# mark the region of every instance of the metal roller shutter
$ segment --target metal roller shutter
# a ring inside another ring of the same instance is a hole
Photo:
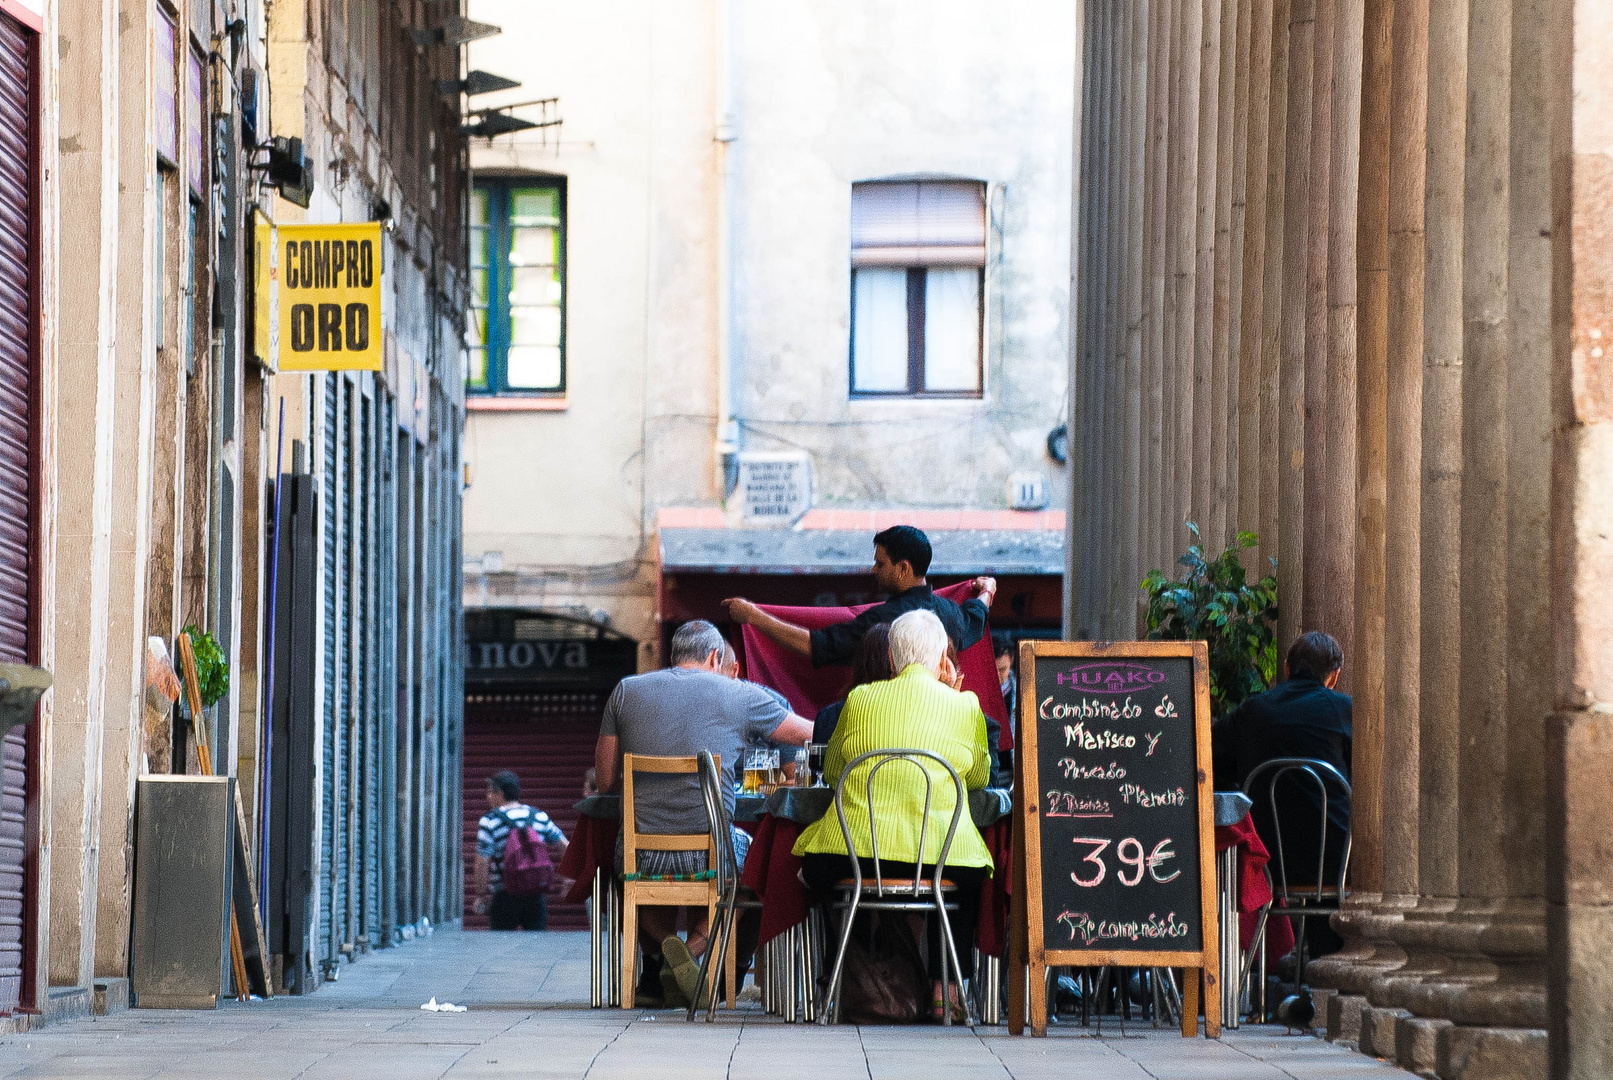
[[[0,661],[29,662],[32,624],[31,587],[34,571],[31,559],[35,496],[32,459],[34,378],[32,344],[37,312],[29,274],[34,264],[33,206],[34,114],[32,99],[35,36],[9,15],[0,15]],[[24,841],[28,779],[28,726],[13,728],[0,745],[0,928],[0,1013],[9,1014],[19,1006],[23,984],[26,854]]]
[[[593,692],[555,693],[466,694],[464,707],[462,840],[466,867],[464,925],[467,930],[488,928],[486,915],[476,915],[473,872],[477,824],[485,809],[485,778],[502,769],[512,769],[522,781],[522,800],[547,813],[570,839],[576,829],[577,814],[573,806],[581,799],[585,770],[592,768],[600,721],[607,695]],[[549,928],[555,930],[585,930],[588,926],[584,905],[556,903],[551,898]]]
[[[379,712],[377,666],[376,542],[375,527],[377,511],[375,403],[366,397],[362,401],[360,485],[362,494],[361,505],[360,581],[363,618],[361,663],[363,772],[361,816],[363,867],[359,940],[371,947],[379,945],[379,812],[380,790],[378,770]]]
[[[353,467],[353,385],[344,379],[339,382],[341,393],[340,459],[340,535],[338,539],[340,608],[338,615],[338,666],[336,752],[338,777],[336,861],[333,868],[333,929],[337,938],[337,948],[347,954],[353,943],[353,848],[356,838],[353,736],[357,723],[354,702],[352,555],[354,542]]]
[[[318,871],[320,895],[320,956],[327,963],[337,959],[338,953],[332,944],[333,890],[336,826],[336,769],[337,687],[336,646],[337,525],[339,505],[337,501],[337,386],[338,376],[333,372],[326,376],[324,408],[323,477],[324,533],[322,539],[323,609],[322,614],[324,638],[323,670],[324,680],[322,736],[322,765],[321,864]]]

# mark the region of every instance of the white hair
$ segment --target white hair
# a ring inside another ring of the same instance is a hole
[[[917,609],[906,613],[894,620],[890,628],[889,645],[893,670],[898,674],[911,664],[918,663],[935,675],[938,671],[948,645],[948,635],[940,620],[931,610]]]

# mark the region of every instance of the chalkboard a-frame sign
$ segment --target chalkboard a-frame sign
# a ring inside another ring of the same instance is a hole
[[[1047,966],[1184,967],[1182,1035],[1196,1036],[1202,974],[1207,1036],[1219,1036],[1219,982],[1207,647],[1203,642],[1023,642],[1019,654],[1020,714],[1017,719],[1009,1022],[1013,1034],[1023,1033],[1028,1011],[1033,1035],[1046,1034],[1046,994],[1026,994],[1026,985],[1041,988]]]

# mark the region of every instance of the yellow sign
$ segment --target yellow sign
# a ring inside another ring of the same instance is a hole
[[[267,295],[279,336],[273,347],[279,371],[348,370],[382,370],[381,280],[382,267],[380,223],[348,225],[282,225],[274,228],[273,255],[260,263],[258,281],[261,296]]]

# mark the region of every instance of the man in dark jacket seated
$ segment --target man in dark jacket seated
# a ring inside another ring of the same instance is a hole
[[[1336,689],[1344,659],[1339,644],[1329,634],[1314,631],[1299,636],[1288,650],[1285,681],[1245,702],[1211,729],[1216,790],[1242,790],[1250,773],[1262,763],[1279,758],[1312,758],[1331,764],[1349,781],[1351,774],[1352,699]],[[1315,888],[1320,861],[1325,886],[1335,885],[1350,821],[1350,799],[1335,782],[1328,787],[1326,840],[1322,842],[1320,793],[1308,777],[1289,774],[1277,785],[1276,807],[1282,823],[1283,853],[1289,888]],[[1268,771],[1256,784],[1252,814],[1255,828],[1271,855],[1270,869],[1275,879],[1280,870],[1275,823],[1272,819]],[[1305,920],[1309,955],[1314,957],[1336,952],[1343,942],[1324,919]]]

